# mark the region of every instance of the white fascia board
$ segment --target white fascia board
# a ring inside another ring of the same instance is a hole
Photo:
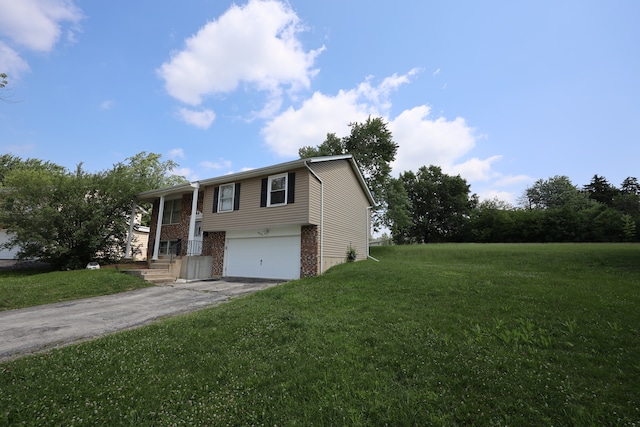
[[[154,190],[147,191],[136,195],[138,201],[151,201],[162,196],[166,196],[185,194],[193,191],[193,185],[198,184],[202,187],[210,185],[221,184],[235,182],[260,176],[266,176],[284,172],[293,169],[302,167],[306,164],[342,160],[348,160],[350,163],[372,207],[375,203],[363,177],[352,155],[349,154],[339,155],[314,157],[302,159],[297,159],[292,161],[261,168],[254,169],[246,171],[207,179]]]

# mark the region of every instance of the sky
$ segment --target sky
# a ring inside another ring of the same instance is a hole
[[[597,174],[618,187],[627,176],[640,177],[640,2],[633,0],[485,0],[399,0],[394,2],[371,0],[253,0],[234,2],[223,0],[109,0],[0,0],[0,72],[7,73],[9,84],[0,93],[0,153],[50,161],[73,170],[80,163],[89,171],[102,171],[142,151],[157,153],[180,164],[174,172],[194,181],[297,159],[299,147],[320,145],[328,134],[349,135],[349,123],[366,121],[367,117],[383,117],[399,147],[392,175],[434,164],[450,175],[460,174],[482,200],[496,198],[513,204],[534,181],[564,174],[579,188]]]

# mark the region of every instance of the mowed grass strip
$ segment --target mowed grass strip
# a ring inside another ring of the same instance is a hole
[[[640,413],[640,245],[460,245],[454,244],[375,248],[372,255],[381,260],[339,265],[320,277],[291,282],[220,306],[96,340],[0,365],[0,424],[55,425],[302,425],[439,425],[639,425]]]
[[[117,293],[144,287],[151,286],[148,282],[133,276],[126,275],[114,269],[63,271],[56,271],[52,272],[41,268],[29,269],[6,270],[0,271],[0,311],[27,307]]]

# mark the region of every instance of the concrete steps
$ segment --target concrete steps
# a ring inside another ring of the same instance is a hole
[[[139,277],[140,277],[149,282],[156,284],[162,284],[173,283],[177,280],[170,274],[169,269],[171,264],[169,260],[161,259],[157,261],[152,261],[149,265],[149,269],[133,269],[124,271],[125,273]]]

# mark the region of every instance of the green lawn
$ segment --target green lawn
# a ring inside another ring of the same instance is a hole
[[[340,265],[318,278],[297,281],[231,301],[224,305],[89,342],[0,364],[0,425],[197,425],[400,426],[449,425],[632,426],[640,423],[640,245],[609,244],[515,245],[464,245],[452,244],[378,248],[371,254],[380,260]]]
[[[149,286],[150,284],[139,278],[123,274],[114,269],[63,271],[51,272],[45,269],[18,269],[0,271],[0,311],[71,300],[96,296],[112,294]]]

